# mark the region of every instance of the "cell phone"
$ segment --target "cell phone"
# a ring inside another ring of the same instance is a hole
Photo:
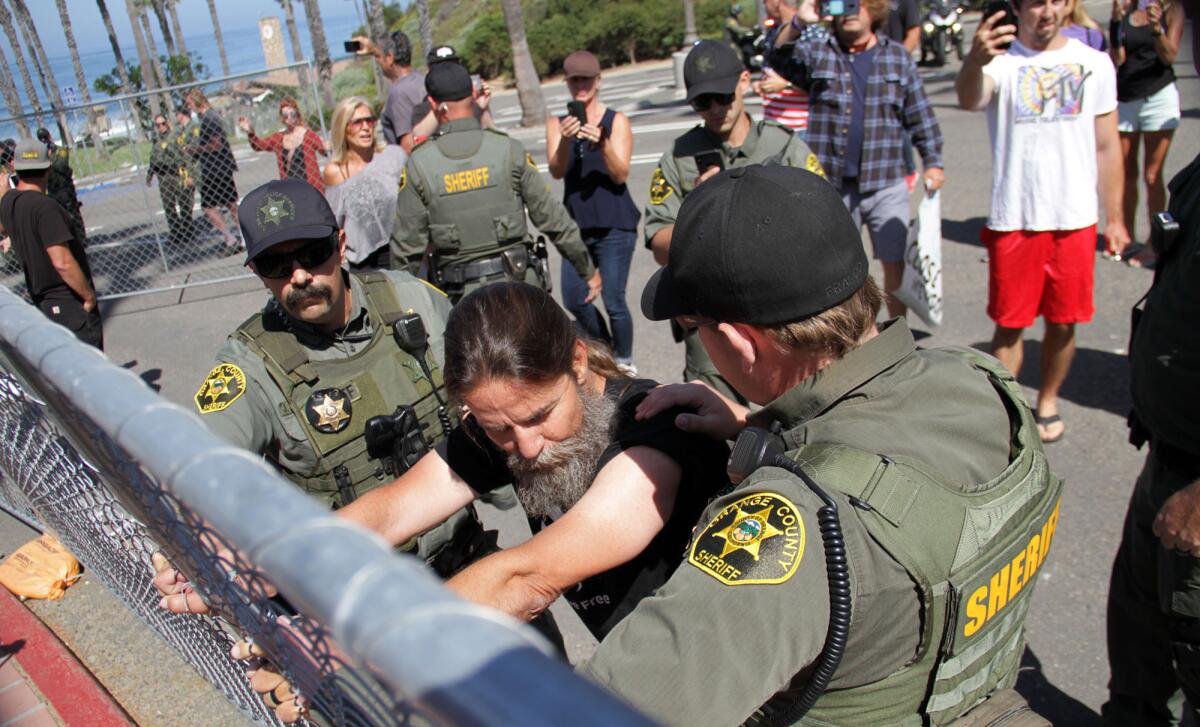
[[[708,150],[695,155],[693,157],[700,174],[705,173],[710,167],[716,167],[720,170],[725,170],[722,154],[717,150]]]
[[[1015,28],[1018,24],[1016,14],[1011,3],[1007,0],[989,0],[983,13],[982,20],[985,20],[1000,12],[1005,12],[1004,17],[994,24],[993,28],[1010,25]],[[1010,42],[999,47],[1006,50],[1011,46]]]
[[[481,92],[482,88],[482,77],[478,74],[472,74],[470,77],[471,79],[473,90],[477,93]]]
[[[587,123],[586,108],[584,102],[576,100],[567,101],[567,114],[575,118],[583,125]]]
[[[858,14],[860,5],[859,0],[820,0],[820,14],[822,17],[827,16],[837,17],[842,16],[850,16]]]
[[[346,52],[351,53],[356,53],[362,50],[362,45],[361,41],[353,40],[345,41],[343,45]]]

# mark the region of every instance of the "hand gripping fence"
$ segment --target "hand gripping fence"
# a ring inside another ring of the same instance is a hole
[[[243,714],[260,724],[277,724],[228,653],[235,638],[252,638],[312,707],[313,718],[331,724],[570,725],[651,725],[649,721],[548,655],[551,649],[534,631],[496,612],[457,599],[417,560],[392,554],[381,539],[339,519],[278,476],[261,459],[223,443],[191,413],[160,398],[130,371],[120,368],[0,286],[0,505],[55,533],[89,569],[221,691]],[[170,614],[158,608],[149,554],[161,550],[189,577],[218,615]],[[303,615],[287,620],[265,591],[263,573]]]

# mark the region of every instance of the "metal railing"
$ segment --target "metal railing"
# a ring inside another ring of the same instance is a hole
[[[297,101],[303,118],[316,135],[326,139],[324,113],[309,61],[297,63],[99,100],[89,105],[76,104],[63,108],[76,143],[66,154],[76,192],[55,193],[55,170],[51,170],[51,194],[65,207],[85,241],[85,249],[99,298],[108,299],[224,282],[250,276],[236,247],[239,242],[237,201],[248,191],[280,176],[276,152],[254,150],[236,122],[247,117],[263,140],[282,127],[278,102],[289,97]],[[208,121],[193,120],[181,126],[175,114],[192,88],[206,93],[216,115]],[[18,262],[10,256],[0,271],[0,281],[17,290],[23,282]],[[170,129],[161,130],[153,124],[155,112],[164,113]],[[20,117],[31,129],[37,128],[33,113]],[[200,148],[219,136],[221,148],[210,150]],[[17,117],[0,119],[0,129],[13,127]]]
[[[548,655],[550,647],[531,630],[504,616],[457,599],[416,559],[396,555],[377,537],[339,519],[275,474],[261,459],[223,443],[191,413],[160,398],[137,377],[80,342],[9,291],[0,289],[0,488],[0,504],[53,531],[86,566],[250,718],[266,725],[276,721],[247,686],[242,667],[227,654],[235,638],[251,637],[327,723],[339,724],[408,724],[412,718],[456,725],[649,725],[646,720]],[[159,609],[151,580],[150,554],[162,550],[190,578],[220,617],[169,614]],[[266,593],[262,572],[302,615],[281,622],[282,609]]]

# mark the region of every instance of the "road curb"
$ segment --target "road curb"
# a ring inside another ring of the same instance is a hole
[[[56,635],[5,588],[0,587],[0,642],[11,646],[19,642],[22,646],[11,656],[19,663],[21,669],[67,725],[93,725],[99,727],[131,727],[134,723]]]

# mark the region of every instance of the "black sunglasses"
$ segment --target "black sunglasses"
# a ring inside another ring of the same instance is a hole
[[[727,106],[733,103],[736,93],[721,94],[711,93],[706,93],[698,96],[690,102],[691,107],[698,112],[703,112],[708,110],[714,103],[720,105]]]
[[[336,235],[326,238],[313,240],[289,252],[273,254],[261,254],[253,259],[255,270],[260,277],[271,279],[283,279],[291,277],[294,263],[298,263],[301,267],[310,270],[324,264],[333,254],[336,248]]]

